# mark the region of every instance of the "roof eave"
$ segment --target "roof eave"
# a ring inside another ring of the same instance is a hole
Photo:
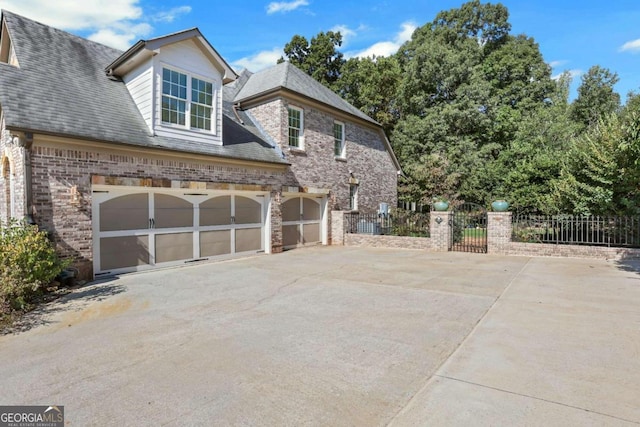
[[[81,141],[85,141],[95,143],[111,144],[124,147],[135,148],[142,150],[155,150],[203,156],[214,158],[219,158],[241,162],[276,165],[276,166],[285,167],[292,165],[287,161],[274,161],[254,159],[249,158],[232,156],[220,154],[209,154],[190,150],[174,149],[167,147],[152,145],[147,146],[117,141],[106,140],[88,136],[80,135],[74,135],[57,132],[53,132],[18,126],[6,125],[6,129],[10,131],[43,135],[51,137],[64,138]]]
[[[147,41],[141,40],[137,42],[120,56],[105,68],[106,74],[115,74],[117,68],[122,65],[137,54],[145,47]]]
[[[354,114],[317,99],[293,90],[283,86],[278,86],[262,92],[242,98],[237,98],[232,102],[241,104],[245,103],[254,104],[278,95],[280,92],[292,95],[296,97],[304,99],[311,103],[324,106],[327,109],[334,111],[338,111],[342,114],[352,118],[358,121],[378,128],[382,128],[381,124],[370,118],[366,119]]]

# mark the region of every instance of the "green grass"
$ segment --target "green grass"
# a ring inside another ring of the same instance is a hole
[[[465,228],[464,231],[464,237],[475,238],[482,238],[486,237],[486,229],[482,228]]]

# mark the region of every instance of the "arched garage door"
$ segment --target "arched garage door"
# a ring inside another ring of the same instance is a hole
[[[261,252],[265,247],[265,231],[266,203],[264,194],[187,193],[165,191],[93,189],[93,225],[94,271],[96,275],[122,273],[178,264],[190,261]]]
[[[306,245],[322,243],[324,231],[323,220],[323,197],[303,196],[290,196],[284,198],[281,206],[282,214],[282,224],[283,244],[284,250]]]

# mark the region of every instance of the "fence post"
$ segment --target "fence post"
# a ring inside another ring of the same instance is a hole
[[[440,252],[448,251],[450,246],[451,238],[451,223],[453,220],[453,212],[449,211],[432,211],[430,214],[430,235],[432,250]]]
[[[487,253],[492,254],[496,254],[507,255],[512,236],[512,212],[487,212]]]
[[[345,212],[343,211],[331,210],[331,216],[330,245],[344,245],[345,229],[346,229],[345,218]]]

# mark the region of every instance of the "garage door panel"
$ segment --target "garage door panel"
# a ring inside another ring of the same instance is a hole
[[[133,194],[116,197],[100,204],[99,213],[100,222],[99,227],[100,231],[138,230],[149,228],[149,195],[144,192],[139,194]]]
[[[282,213],[282,221],[296,221],[300,220],[300,198],[296,197],[288,200],[281,204]]]
[[[235,236],[235,245],[236,243],[235,251],[238,252],[257,251],[262,249],[261,234],[261,228],[250,228],[248,229],[237,229]]]
[[[316,223],[311,224],[303,224],[303,244],[311,243],[315,243],[320,242],[321,238],[320,237],[320,224]]]
[[[193,250],[193,233],[173,233],[169,234],[157,234],[155,237],[155,259],[156,263],[184,260],[191,259],[194,257]]]
[[[302,220],[320,220],[321,216],[320,208],[320,204],[316,200],[307,198],[303,198],[303,213]]]
[[[231,253],[231,230],[222,230],[216,231],[200,232],[200,255],[204,257],[209,256],[227,255]]]
[[[126,271],[137,270],[139,266],[158,267],[171,263],[185,262],[204,257],[227,256],[237,253],[246,253],[264,250],[266,240],[264,218],[264,198],[249,192],[242,193],[213,191],[203,194],[185,194],[176,191],[156,189],[132,188],[131,190],[101,191],[100,197],[94,199],[93,209],[97,214],[94,231],[95,253],[94,270],[98,274],[111,270]],[[293,239],[299,239],[299,233],[294,230]],[[300,199],[296,202],[299,210]]]
[[[220,196],[212,198],[200,203],[200,226],[210,226],[227,225],[231,223],[231,196]]]
[[[296,246],[300,241],[300,234],[298,225],[285,225],[281,228],[283,229],[282,235],[283,233],[283,246],[287,247],[288,246]]]
[[[101,270],[106,270],[135,267],[150,264],[149,241],[149,236],[131,236],[100,238],[100,264]]]
[[[260,203],[247,197],[235,196],[235,224],[255,224],[261,222],[261,217],[262,207]]]
[[[194,208],[192,203],[181,198],[169,195],[161,194],[154,194],[154,212],[155,228],[166,228],[189,227],[193,227],[193,220]]]

